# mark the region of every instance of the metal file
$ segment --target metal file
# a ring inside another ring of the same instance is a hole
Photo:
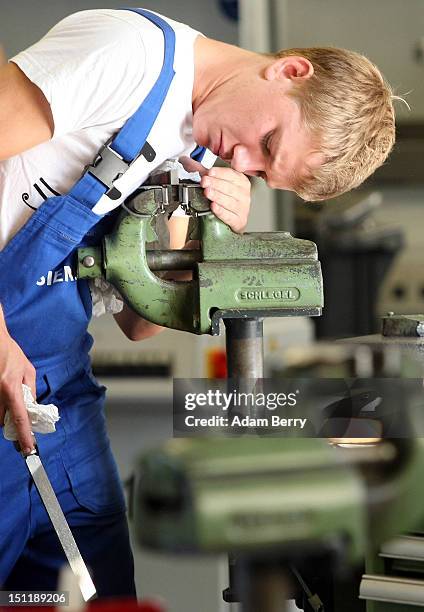
[[[96,589],[68,524],[46,472],[42,464],[37,448],[35,448],[30,455],[24,455],[25,461],[55,530],[71,568],[78,581],[79,588],[85,601],[92,599],[96,594]]]

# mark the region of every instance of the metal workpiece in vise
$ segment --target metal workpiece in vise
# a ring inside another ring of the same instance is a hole
[[[180,182],[174,171],[154,175],[132,196],[127,200],[111,234],[105,236],[100,247],[78,249],[78,278],[104,277],[118,290],[127,304],[142,317],[159,325],[198,334],[219,334],[219,321],[224,318],[305,315],[320,315],[323,302],[322,276],[315,243],[294,238],[288,232],[246,233],[240,236],[214,216],[210,209],[210,203],[199,184],[190,181]],[[200,241],[200,250],[174,250],[151,248],[158,238],[154,228],[157,217],[164,215],[169,216],[180,205],[194,220],[194,230],[190,236]],[[189,281],[167,280],[158,276],[155,271],[193,270],[193,279]]]

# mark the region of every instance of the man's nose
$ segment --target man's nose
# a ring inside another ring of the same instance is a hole
[[[263,156],[257,152],[252,151],[247,147],[243,145],[236,145],[233,150],[233,154],[231,162],[231,167],[235,170],[244,173],[254,173],[263,171],[265,170]]]

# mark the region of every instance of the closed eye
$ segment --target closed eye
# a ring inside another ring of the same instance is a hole
[[[261,139],[260,143],[262,150],[265,154],[269,155],[270,151],[269,146],[271,137],[273,133],[272,131],[267,134]]]

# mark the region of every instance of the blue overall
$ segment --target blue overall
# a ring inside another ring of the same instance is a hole
[[[9,332],[36,368],[38,402],[57,404],[61,418],[55,433],[36,436],[42,460],[84,558],[91,571],[99,597],[135,595],[132,555],[130,551],[123,493],[105,427],[104,402],[105,389],[96,382],[91,373],[88,352],[93,342],[87,330],[92,308],[88,283],[74,279],[72,272],[73,257],[78,246],[96,244],[107,229],[113,215],[102,218],[91,211],[103,194],[111,192],[111,188],[87,171],[68,194],[47,199],[0,254],[0,298]],[[0,585],[7,589],[52,590],[56,588],[58,572],[66,559],[24,462],[13,446],[0,435]],[[162,29],[165,44],[164,63],[158,79],[141,106],[116,135],[109,146],[129,164],[140,154],[163,103],[174,75],[175,33],[168,23],[154,14],[140,9],[132,9]]]

